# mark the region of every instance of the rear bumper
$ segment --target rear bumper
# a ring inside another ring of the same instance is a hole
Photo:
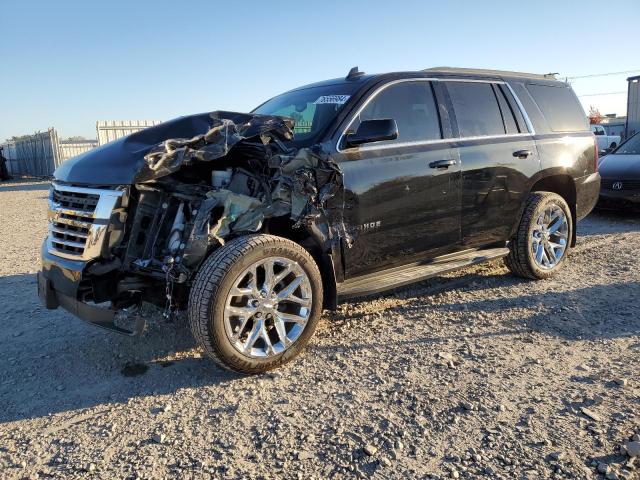
[[[576,219],[580,220],[588,215],[594,208],[597,204],[600,192],[601,180],[599,173],[598,172],[576,179],[575,183],[576,187]]]
[[[37,275],[38,295],[46,309],[54,309],[61,307],[81,319],[93,325],[127,335],[140,334],[144,328],[144,320],[138,316],[133,317],[135,324],[134,331],[115,325],[119,311],[87,303],[77,300],[78,289],[86,262],[65,259],[49,254],[46,240],[41,249],[42,270]]]

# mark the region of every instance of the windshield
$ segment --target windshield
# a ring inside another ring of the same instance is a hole
[[[636,134],[627,141],[620,146],[614,153],[615,154],[640,155],[640,134]]]
[[[290,92],[274,97],[255,109],[252,113],[290,117],[295,121],[293,142],[300,146],[312,144],[336,116],[360,85],[356,83],[341,83],[308,88]]]

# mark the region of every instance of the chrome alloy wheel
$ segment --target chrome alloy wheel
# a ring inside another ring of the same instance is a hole
[[[268,357],[282,353],[298,339],[304,330],[311,313],[312,299],[311,283],[303,268],[295,261],[279,257],[268,257],[252,264],[237,277],[226,299],[224,314],[224,325],[227,336],[236,350],[249,357]]]
[[[540,268],[548,270],[552,269],[558,264],[565,254],[568,242],[569,226],[567,218],[562,209],[557,204],[551,204],[541,213],[533,227],[531,248],[535,262]]]

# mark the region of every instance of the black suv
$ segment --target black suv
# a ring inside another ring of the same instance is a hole
[[[561,267],[576,239],[576,221],[589,214],[598,198],[597,147],[584,113],[572,89],[552,76],[481,70],[442,68],[368,76],[354,68],[347,77],[304,86],[272,98],[248,114],[219,111],[179,118],[119,139],[68,161],[56,170],[50,193],[50,229],[42,249],[42,270],[38,276],[39,294],[48,308],[62,307],[96,325],[129,334],[142,332],[145,324],[137,309],[143,300],[165,307],[166,316],[186,308],[193,334],[211,358],[234,370],[255,374],[278,366],[295,357],[312,336],[324,308],[333,309],[339,301],[384,291],[484,261],[503,258],[514,275],[534,279],[548,278]]]

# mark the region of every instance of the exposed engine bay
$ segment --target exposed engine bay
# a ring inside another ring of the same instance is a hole
[[[341,171],[320,145],[300,149],[288,148],[284,143],[293,138],[293,120],[281,117],[217,111],[209,114],[207,129],[190,138],[170,138],[147,148],[132,185],[124,193],[120,203],[111,215],[108,238],[101,257],[87,267],[78,295],[80,300],[98,303],[109,301],[116,310],[139,304],[142,299],[165,307],[165,315],[185,307],[189,284],[200,264],[210,251],[234,236],[259,231],[280,234],[284,232],[312,250],[328,252],[342,240],[348,246],[351,241],[342,218],[343,204]]]

